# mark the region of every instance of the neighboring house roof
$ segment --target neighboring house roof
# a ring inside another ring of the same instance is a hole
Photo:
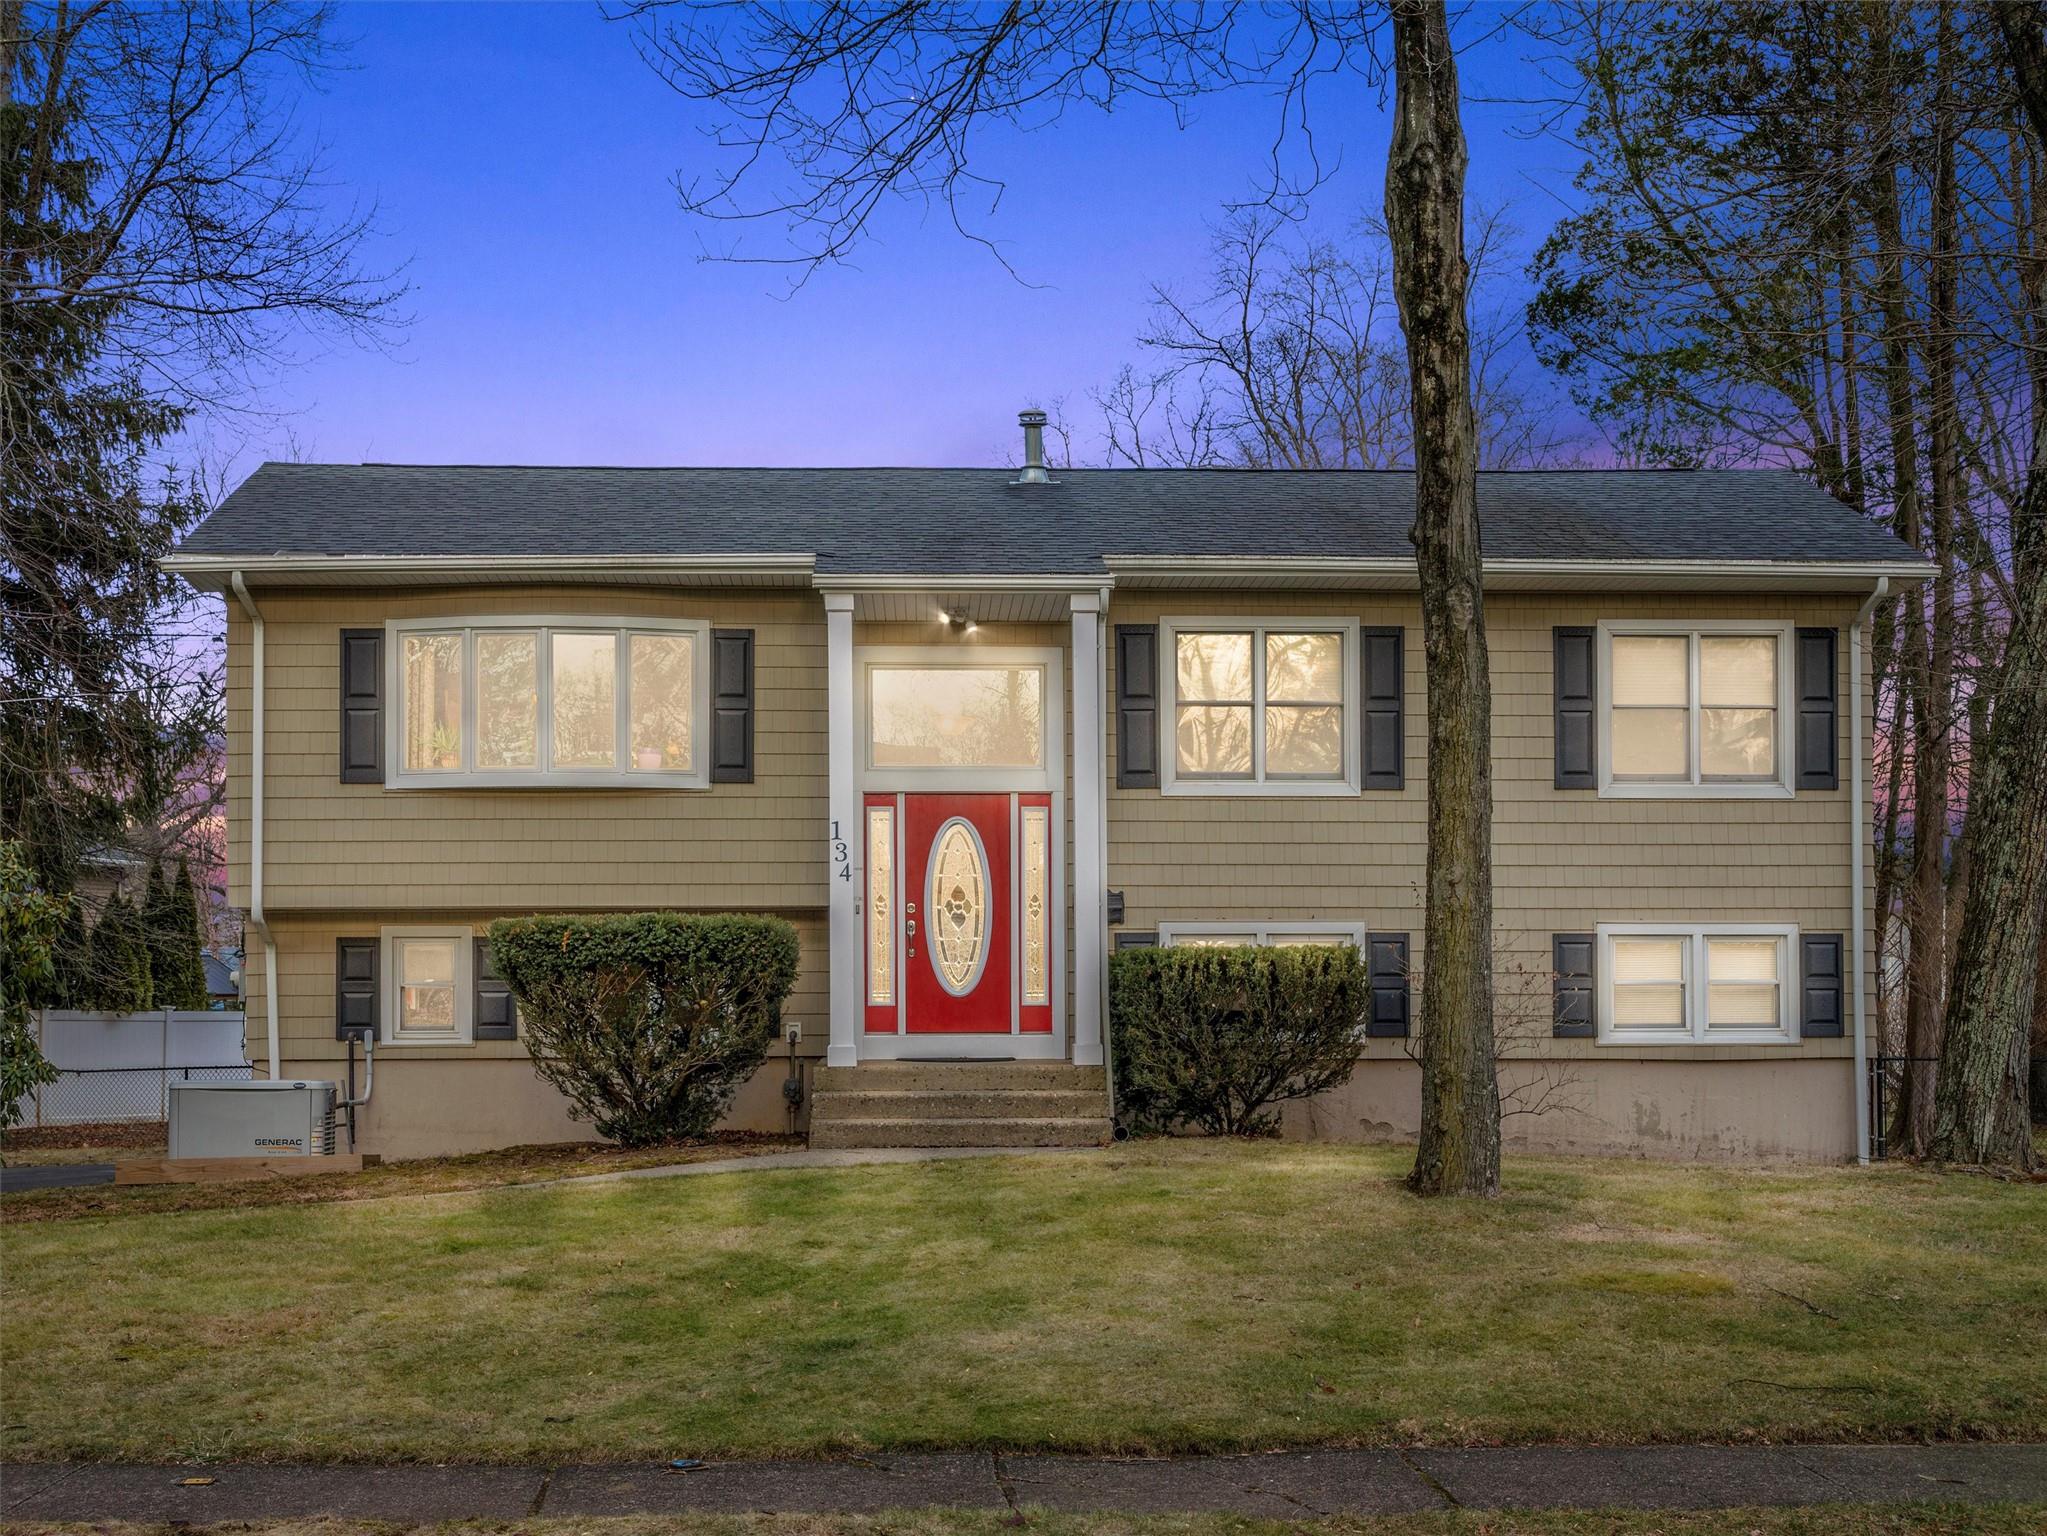
[[[211,996],[238,996],[241,991],[234,975],[242,962],[239,953],[216,954],[212,951],[202,951],[202,958],[207,994]]]
[[[616,468],[270,464],[260,467],[185,541],[172,565],[196,555],[209,565],[234,557],[812,557],[817,574],[1093,576],[1121,556],[1280,560],[1340,557],[1411,560],[1412,474],[1392,471],[1056,470],[1051,485],[1018,485],[1006,469]],[[1487,561],[1919,562],[1912,548],[1791,472],[1770,470],[1481,472],[1478,494]]]

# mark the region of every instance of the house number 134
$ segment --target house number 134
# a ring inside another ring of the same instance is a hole
[[[833,819],[830,825],[831,860],[834,865],[834,877],[850,883],[851,875],[850,854],[847,842],[842,839],[839,820]]]

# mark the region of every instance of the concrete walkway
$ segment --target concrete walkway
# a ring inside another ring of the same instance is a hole
[[[940,1148],[842,1149],[805,1149],[671,1165],[663,1165],[526,1183],[507,1187],[532,1188],[742,1172],[836,1168],[1006,1156],[1074,1156],[1100,1152],[1096,1147],[952,1147]]]
[[[781,1512],[852,1513],[932,1506],[994,1510],[1033,1506],[1068,1512],[1224,1513],[1281,1518],[1411,1512],[1438,1509],[1642,1508],[1703,1509],[1824,1503],[2047,1501],[2047,1445],[1962,1444],[1929,1446],[1695,1447],[1325,1451],[1145,1460],[977,1453],[888,1456],[854,1460],[728,1462],[681,1471],[643,1463],[541,1467],[216,1465],[212,1466],[18,1465],[0,1467],[0,1519],[23,1522],[216,1522],[331,1516],[416,1522],[642,1514]]]

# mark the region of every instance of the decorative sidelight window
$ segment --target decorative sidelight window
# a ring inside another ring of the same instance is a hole
[[[1611,924],[1599,928],[1603,989],[1598,1038],[1611,1043],[1786,1043],[1794,1038],[1788,977],[1797,929],[1788,925],[1695,925]]]
[[[654,784],[693,786],[707,783],[702,723],[709,718],[708,626],[698,622],[647,621],[612,626],[564,619],[508,619],[459,627],[411,622],[392,625],[396,707],[392,712],[391,782],[401,788],[433,785]]]
[[[1615,622],[1601,627],[1604,665],[1598,670],[1604,699],[1601,789],[1610,795],[1790,793],[1785,724],[1792,714],[1789,626],[1767,624],[1667,624]]]
[[[869,806],[866,812],[867,849],[866,854],[868,955],[868,1003],[891,1004],[895,1001],[894,936],[895,908],[895,809],[891,806]]]
[[[1020,811],[1022,886],[1021,911],[1022,943],[1021,1001],[1026,1007],[1050,1002],[1050,810],[1042,805],[1024,805]]]
[[[1248,792],[1330,794],[1356,790],[1358,769],[1355,721],[1357,628],[1353,623],[1308,620],[1267,622],[1166,620],[1160,629],[1171,659],[1163,677],[1167,686],[1163,788],[1183,793]]]

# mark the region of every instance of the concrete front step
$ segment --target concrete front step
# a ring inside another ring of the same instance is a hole
[[[1110,1140],[1110,1126],[1107,1118],[1018,1118],[1000,1119],[951,1117],[875,1119],[818,1119],[814,1114],[810,1138],[812,1149],[999,1146],[1004,1147],[1070,1147],[1096,1145]]]
[[[849,1067],[818,1067],[812,1083],[815,1093],[890,1091],[950,1091],[985,1092],[1051,1090],[1106,1092],[1105,1072],[1101,1066],[1084,1067],[1060,1061],[1014,1062],[875,1062]]]
[[[813,1124],[827,1120],[986,1119],[1094,1119],[1105,1114],[1105,1094],[1100,1088],[1003,1090],[933,1089],[871,1091],[864,1089],[819,1091],[813,1101]]]

